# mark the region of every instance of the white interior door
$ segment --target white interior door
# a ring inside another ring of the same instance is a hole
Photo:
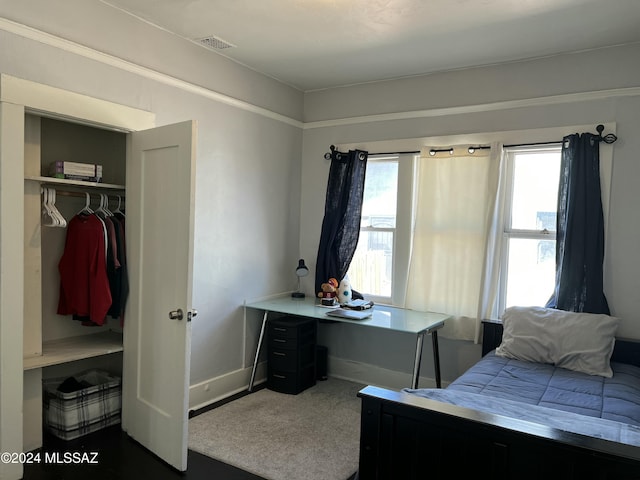
[[[124,323],[123,428],[130,436],[178,470],[186,471],[188,436],[188,397],[190,354],[190,323],[192,280],[195,159],[195,123],[191,121],[130,134],[127,174],[126,227],[130,291]]]

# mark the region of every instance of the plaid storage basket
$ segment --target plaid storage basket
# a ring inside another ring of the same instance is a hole
[[[58,438],[69,440],[77,438],[112,425],[120,423],[121,419],[121,379],[102,370],[92,369],[73,376],[79,382],[87,382],[90,386],[67,394],[56,390],[68,376],[43,380],[43,416],[45,428]]]

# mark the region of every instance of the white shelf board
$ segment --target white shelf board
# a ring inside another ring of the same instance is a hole
[[[24,370],[28,370],[50,366],[114,353],[123,351],[123,338],[121,333],[109,331],[95,334],[84,335],[43,342],[42,355],[24,357]]]
[[[88,188],[86,187],[94,188],[112,190],[126,190],[124,185],[104,183],[64,179],[41,176],[25,176],[25,180],[34,181],[51,185],[59,185]]]

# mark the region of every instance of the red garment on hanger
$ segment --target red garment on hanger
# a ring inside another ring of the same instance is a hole
[[[69,221],[64,251],[59,263],[60,281],[60,293],[57,313],[61,315],[75,315],[89,318],[94,324],[103,325],[108,310],[112,302],[106,267],[106,247],[105,230],[101,220],[94,215],[88,215],[78,214]]]

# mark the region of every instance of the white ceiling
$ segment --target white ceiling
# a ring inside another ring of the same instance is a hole
[[[187,39],[194,40],[213,35],[236,46],[219,51],[223,55],[303,91],[545,56],[640,41],[640,0],[101,0]]]

